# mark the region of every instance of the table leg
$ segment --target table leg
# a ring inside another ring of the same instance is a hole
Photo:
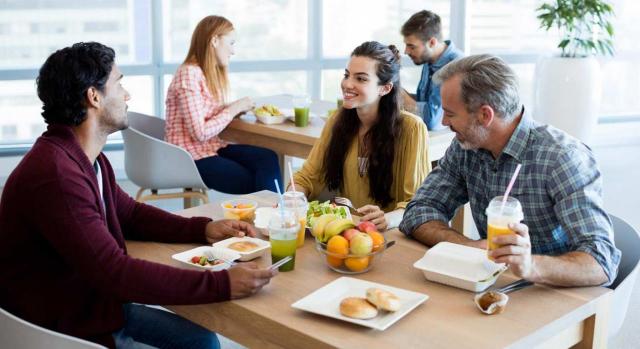
[[[583,337],[582,341],[574,346],[573,348],[606,348],[608,340],[608,322],[609,310],[612,292],[610,292],[602,297],[596,306],[596,312],[588,318],[584,320]]]

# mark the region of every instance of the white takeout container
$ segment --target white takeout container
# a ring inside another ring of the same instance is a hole
[[[211,246],[202,246],[172,255],[172,259],[179,261],[186,264],[191,267],[198,269],[202,269],[214,271],[217,271],[229,268],[231,266],[227,263],[223,263],[216,265],[206,265],[204,266],[190,262],[191,258],[195,256],[206,256],[205,251],[209,252],[213,258],[221,259],[232,262],[240,258],[240,255],[237,251],[228,249],[216,249]]]
[[[257,238],[247,237],[232,237],[215,243],[211,246],[222,248],[228,251],[232,251],[238,253],[240,256],[238,260],[241,261],[248,261],[259,257],[263,255],[266,250],[270,250],[270,245],[269,241],[265,241]],[[245,252],[237,251],[233,249],[228,248],[229,245],[233,243],[239,241],[249,241],[254,243],[258,245],[256,249],[249,251]]]
[[[507,268],[502,264],[498,264],[488,259],[486,255],[486,250],[466,246],[447,242],[440,242],[426,252],[422,258],[414,263],[414,267],[422,271],[426,279],[432,281],[468,290],[476,292],[481,292],[493,285],[499,276]]]

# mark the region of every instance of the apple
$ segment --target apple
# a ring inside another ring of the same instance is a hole
[[[369,221],[362,221],[357,225],[357,229],[363,232],[376,231],[377,231],[376,225]]]
[[[343,232],[342,235],[343,237],[350,241],[356,234],[360,233],[360,231],[352,228],[353,229],[349,229]]]
[[[350,242],[350,252],[355,255],[361,256],[369,254],[373,249],[373,239],[368,234],[360,232],[353,237]]]

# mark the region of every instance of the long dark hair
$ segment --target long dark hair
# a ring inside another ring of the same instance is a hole
[[[393,83],[392,91],[381,97],[379,102],[377,123],[370,129],[364,137],[364,142],[369,147],[367,174],[369,178],[369,196],[383,208],[394,200],[390,192],[393,179],[393,166],[395,151],[395,141],[398,137],[400,132],[400,109],[401,105],[399,72],[400,68],[400,57],[398,49],[393,45],[385,46],[373,40],[362,44],[352,51],[351,57],[367,57],[376,61],[376,74],[379,80],[379,85]],[[332,135],[324,159],[323,169],[325,182],[329,190],[338,190],[343,183],[344,162],[350,145],[357,136],[360,124],[356,109],[350,109],[340,108],[332,131]]]

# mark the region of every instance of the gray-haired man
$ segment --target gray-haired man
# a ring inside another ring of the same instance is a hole
[[[509,225],[517,234],[497,236],[492,242],[502,246],[490,252],[497,262],[507,263],[517,276],[539,283],[566,286],[607,285],[615,279],[621,253],[614,245],[611,223],[602,205],[600,172],[589,148],[565,133],[550,126],[538,124],[525,114],[519,100],[517,79],[513,71],[498,57],[487,55],[477,55],[453,61],[436,73],[435,78],[440,85],[444,112],[443,123],[456,133],[456,138],[436,168],[431,172],[406,209],[400,230],[429,246],[442,241],[448,241],[482,248],[486,248],[487,240],[473,241],[452,229],[447,224],[458,207],[470,202],[474,220],[482,239],[486,239],[487,218],[484,211],[492,197],[502,195],[517,165],[521,163],[522,169],[511,194],[523,204],[524,223]]]

